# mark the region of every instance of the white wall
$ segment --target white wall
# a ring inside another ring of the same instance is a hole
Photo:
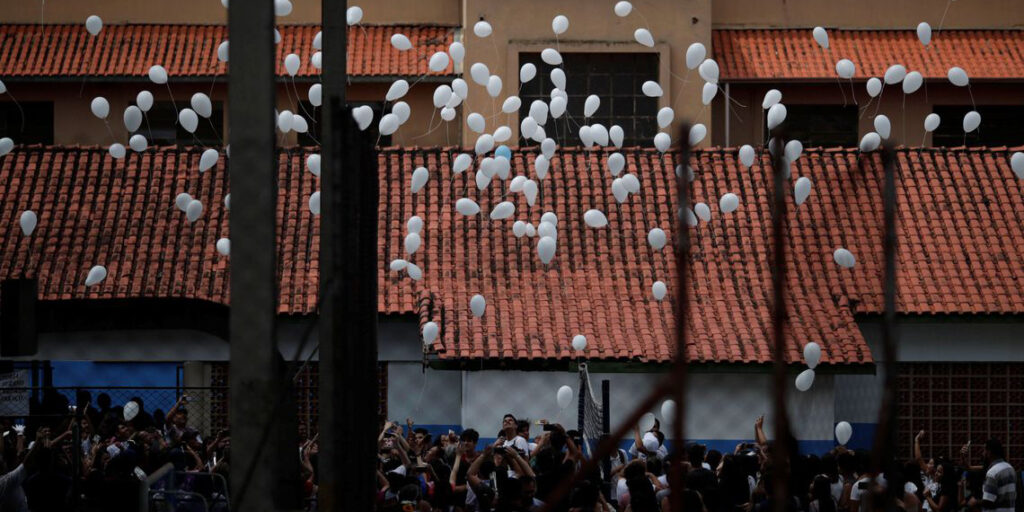
[[[462,391],[462,371],[429,370],[423,372],[421,363],[389,362],[387,366],[388,378],[388,418],[404,425],[406,418],[412,418],[417,425],[458,425],[461,421]]]

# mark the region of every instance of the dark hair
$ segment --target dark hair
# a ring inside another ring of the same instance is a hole
[[[646,460],[647,471],[656,476],[661,476],[663,472],[663,466],[662,461],[655,457],[648,457]]]
[[[633,459],[623,470],[623,478],[630,480],[636,478],[643,477],[646,471],[646,467],[644,463],[638,459]]]
[[[855,472],[857,468],[857,463],[856,458],[851,452],[842,452],[836,458],[836,464],[840,472]]]
[[[702,467],[706,452],[706,447],[698,443],[692,443],[687,449],[688,460],[695,470]]]
[[[110,396],[106,393],[99,393],[97,397],[97,404],[100,408],[105,409],[109,408],[111,404],[111,400]]]
[[[630,509],[636,512],[655,512],[659,510],[654,489],[650,481],[644,476],[640,476],[631,479],[627,479],[627,487],[629,491],[630,499]]]
[[[575,486],[571,494],[569,502],[570,508],[588,511],[593,511],[598,501],[599,488],[588,480],[584,480]]]
[[[939,496],[946,496],[951,499],[950,503],[955,504],[958,499],[958,493],[959,475],[953,464],[945,461],[939,463],[943,470],[943,476],[939,482]],[[935,512],[944,512],[942,511],[932,511]]]
[[[512,421],[517,421],[516,417],[511,413],[507,413],[502,417],[503,421],[508,418],[512,418],[514,420]]]
[[[418,502],[420,497],[420,489],[418,485],[414,484],[408,484],[401,487],[398,491],[398,500],[404,502]]]
[[[985,444],[985,448],[994,458],[1001,459],[1005,457],[1005,450],[1002,444],[999,440],[994,438],[989,438]]]
[[[831,493],[831,480],[825,475],[819,475],[813,478],[812,489],[812,498],[818,502],[818,512],[836,512],[836,504]]]
[[[705,459],[713,471],[717,468],[721,461],[723,456],[721,452],[717,450],[711,449],[713,450],[708,450],[705,456]]]
[[[470,428],[463,431],[460,435],[460,441],[476,443],[479,441],[479,433],[474,429]]]
[[[528,436],[531,425],[529,420],[518,420],[517,427],[517,432],[526,432]]]

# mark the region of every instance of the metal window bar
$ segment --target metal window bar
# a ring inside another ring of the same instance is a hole
[[[773,361],[773,413],[775,437],[771,452],[773,473],[773,507],[776,512],[787,512],[790,501],[790,456],[794,451],[787,410],[786,392],[789,381],[787,363],[785,359],[786,343],[785,332],[786,314],[785,287],[787,282],[786,243],[786,177],[790,165],[784,154],[783,140],[784,134],[783,129],[775,129],[770,140],[772,188],[772,246],[771,277],[773,290],[772,313]]]

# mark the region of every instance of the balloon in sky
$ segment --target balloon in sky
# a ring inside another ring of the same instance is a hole
[[[143,115],[142,110],[137,106],[131,105],[126,108],[123,114],[123,120],[125,127],[130,133],[138,130],[143,120]]]
[[[566,385],[563,385],[558,389],[556,397],[557,402],[559,409],[564,409],[568,407],[572,402],[573,396],[574,394],[572,388]]]
[[[737,195],[733,193],[725,193],[720,199],[720,210],[724,213],[730,213],[734,211],[738,208],[739,204],[739,199]]]
[[[1015,152],[1011,157],[1010,161],[1012,170],[1018,179],[1024,180],[1024,152]]]
[[[963,87],[969,85],[969,79],[967,74],[962,68],[953,66],[949,69],[947,75],[950,82],[954,85],[959,87]]]
[[[614,11],[616,15],[620,17],[624,17],[628,16],[631,12],[633,8],[632,4],[627,1],[623,0],[616,3],[614,7]]]
[[[572,348],[577,351],[582,351],[586,349],[587,345],[587,337],[581,334],[578,334],[573,337],[571,344]]]
[[[926,132],[932,132],[937,129],[940,124],[941,119],[939,115],[934,113],[932,113],[925,117],[924,124],[924,128]]]
[[[917,27],[917,35],[921,43],[926,46],[930,43],[932,36],[932,30],[930,25],[926,22],[920,22]]]
[[[198,127],[198,116],[195,111],[189,108],[185,108],[179,112],[178,117],[179,122],[184,129],[190,133],[194,133]]]
[[[205,93],[198,92],[191,97],[190,102],[192,108],[196,113],[205,118],[209,118],[212,114],[212,103],[209,97]]]
[[[346,13],[346,17],[347,25],[351,26],[356,25],[360,23],[363,17],[363,10],[358,6],[352,6],[347,9]]]
[[[650,245],[656,250],[661,250],[666,244],[667,239],[665,231],[659,228],[654,228],[649,231],[647,239]]]
[[[656,301],[660,301],[664,299],[667,293],[667,288],[665,283],[661,281],[656,281],[652,286],[652,294]]]
[[[90,15],[86,20],[85,24],[87,31],[90,35],[94,36],[98,35],[102,28],[103,24],[102,20],[99,16],[95,15]]]
[[[855,65],[851,60],[847,59],[840,59],[836,64],[836,71],[839,77],[845,79],[849,79],[853,78],[856,69]]]
[[[562,15],[558,15],[553,18],[552,23],[552,30],[556,35],[560,35],[564,33],[568,30],[569,26],[569,20],[566,16]]]
[[[845,421],[841,421],[836,425],[835,430],[835,435],[837,440],[840,445],[844,445],[849,442],[849,441],[852,436],[852,427],[849,423]]]
[[[140,109],[144,112],[148,112],[152,107],[154,102],[154,98],[151,92],[145,90],[138,92],[136,99],[136,103]]]
[[[861,152],[869,152],[874,151],[880,147],[881,142],[881,138],[879,134],[875,132],[869,132],[860,140],[859,148]]]
[[[391,39],[391,43],[394,48],[400,51],[406,51],[412,48],[412,44],[408,37],[403,34],[397,33],[392,35]]]
[[[117,159],[123,159],[126,155],[126,150],[125,146],[119,143],[115,143],[108,148],[108,152],[112,158]]]
[[[608,225],[608,220],[604,213],[596,209],[592,209],[585,212],[584,216],[584,220],[587,226],[593,228],[601,228]]]
[[[133,401],[128,401],[123,407],[123,415],[124,421],[129,422],[135,418],[139,412],[139,406],[137,402]]]
[[[470,305],[471,311],[474,316],[479,318],[483,316],[485,312],[486,308],[486,301],[484,297],[480,294],[476,294],[471,298]]]
[[[821,348],[816,342],[808,342],[803,349],[803,355],[806,363],[810,369],[814,369],[819,363],[821,356]]]
[[[230,253],[230,240],[227,238],[219,238],[215,245],[217,252],[223,256],[228,256]]]
[[[891,131],[891,123],[888,117],[880,114],[875,117],[873,123],[875,130],[879,135],[883,139],[888,139],[890,135]]]
[[[92,267],[88,273],[87,277],[85,281],[85,286],[92,286],[101,282],[107,277],[107,269],[103,266],[98,265]]]
[[[109,103],[104,97],[100,96],[94,98],[91,103],[91,110],[94,116],[101,119],[106,119],[109,114]]]
[[[819,26],[812,29],[812,35],[814,39],[821,47],[825,49],[829,49],[829,40],[827,31],[823,27]]]
[[[855,265],[855,257],[850,251],[844,248],[839,248],[834,251],[833,256],[834,261],[843,268],[853,268]]]
[[[204,151],[201,156],[200,161],[199,168],[200,174],[210,169],[215,166],[219,159],[219,152],[215,149],[210,148]]]
[[[492,26],[488,22],[481,20],[476,23],[473,28],[474,34],[478,37],[485,38],[491,35],[493,31]]]
[[[526,83],[532,80],[536,75],[537,71],[535,65],[531,63],[526,63],[521,67],[520,72],[520,83]]]
[[[738,154],[739,158],[742,165],[749,168],[753,165],[755,157],[755,151],[753,147],[749,145],[744,145],[739,149]]]
[[[163,66],[155,65],[151,66],[148,72],[148,76],[151,82],[159,85],[166,84],[168,80],[168,76],[166,70]]]
[[[423,327],[423,341],[424,345],[428,346],[432,344],[436,339],[438,335],[439,331],[438,324],[434,322],[426,322]]]
[[[876,77],[871,77],[866,83],[866,89],[870,97],[876,97],[880,94],[883,85],[881,80]]]
[[[650,48],[654,48],[654,41],[653,37],[651,33],[648,29],[644,28],[639,28],[635,30],[634,35],[635,40],[640,44],[646,47]]]
[[[285,69],[289,76],[294,77],[297,73],[299,69],[301,62],[299,56],[293,53],[287,55],[284,60]]]
[[[409,85],[407,81],[403,79],[400,79],[393,82],[389,88],[385,96],[385,101],[395,101],[405,96],[409,89]]]
[[[767,115],[767,126],[769,130],[771,130],[779,126],[785,121],[787,114],[787,110],[784,104],[778,103],[769,108]]]
[[[714,59],[705,59],[700,65],[698,69],[699,74],[705,81],[716,85],[718,82],[720,71],[718,64]]]
[[[30,210],[25,210],[19,218],[19,224],[22,231],[25,236],[30,236],[34,231],[37,225],[38,218],[35,212]]]
[[[473,200],[469,198],[460,198],[456,203],[456,211],[460,214],[466,216],[470,216],[478,214],[480,211],[479,205]]]
[[[690,45],[687,49],[685,57],[687,69],[695,69],[703,62],[706,57],[706,47],[701,43],[697,42]]]
[[[663,153],[667,151],[671,145],[671,137],[667,133],[663,132],[659,132],[654,138],[654,144],[656,148],[659,152]]]
[[[963,128],[964,132],[969,133],[975,130],[979,127],[981,122],[981,118],[980,114],[976,111],[971,111],[966,113],[963,119]]]
[[[203,209],[203,204],[198,200],[194,199],[190,201],[186,209],[186,218],[190,223],[196,221],[201,216]]]
[[[765,111],[769,109],[776,104],[778,104],[782,99],[782,94],[779,90],[775,89],[770,89],[765,95],[762,103],[762,107]]]
[[[815,376],[815,371],[812,369],[807,369],[800,373],[796,378],[795,383],[796,387],[799,391],[804,392],[810,389],[813,384]]]
[[[808,198],[811,192],[812,185],[811,180],[805,176],[798,179],[795,184],[794,193],[795,203],[799,206]]]

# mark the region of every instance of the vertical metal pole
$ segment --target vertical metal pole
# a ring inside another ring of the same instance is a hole
[[[773,190],[772,211],[772,244],[773,249],[772,270],[773,294],[772,323],[774,347],[773,351],[774,367],[773,379],[774,397],[774,419],[775,441],[772,454],[774,468],[773,497],[775,512],[785,512],[789,510],[790,482],[790,454],[792,450],[790,430],[786,405],[786,392],[789,384],[788,367],[785,357],[786,340],[785,335],[786,306],[785,301],[786,272],[787,268],[785,245],[787,211],[785,177],[790,162],[785,158],[781,131],[776,131],[771,141]]]
[[[610,380],[604,379],[601,384],[602,402],[602,435],[599,443],[603,445],[606,441],[610,432]],[[610,489],[611,459],[605,456],[601,461],[604,480],[603,490],[605,497],[610,499]]]
[[[357,128],[345,103],[347,26],[345,1],[322,0],[324,54],[326,58],[322,76],[325,96],[322,146],[323,172],[321,176],[320,313],[320,428],[319,507],[321,511],[352,510],[373,510],[376,486],[375,466],[376,462],[377,394],[378,385],[376,327],[377,317],[377,207],[379,198],[377,160],[368,136]]]
[[[277,299],[275,225],[278,168],[276,160],[274,123],[275,89],[273,28],[273,0],[251,0],[244,2],[233,2],[229,9],[229,30],[235,43],[230,48],[229,90],[231,127],[229,141],[234,150],[229,166],[234,204],[230,217],[230,228],[235,256],[232,260],[230,332],[230,414],[233,444],[231,482],[232,509],[269,512],[274,509],[278,467],[274,449],[261,449],[265,425],[273,424],[272,409],[279,395],[281,364],[275,341]]]
[[[681,150],[679,154],[679,163],[683,170],[677,179],[678,213],[675,234],[676,291],[675,298],[675,316],[676,351],[672,377],[673,391],[671,395],[677,405],[672,427],[674,456],[669,470],[670,488],[681,491],[670,494],[671,508],[673,512],[682,512],[684,507],[683,492],[685,488],[685,476],[682,471],[682,463],[684,458],[687,368],[687,316],[689,312],[688,273],[690,253],[689,226],[688,222],[690,198],[689,167],[691,149],[687,143],[691,126],[685,122],[680,129]],[[662,164],[663,169],[671,168]]]

